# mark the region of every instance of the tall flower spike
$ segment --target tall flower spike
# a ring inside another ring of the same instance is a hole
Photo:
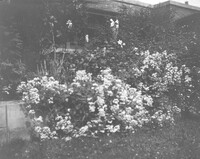
[[[112,18],[111,20],[110,18],[110,27],[114,27],[115,23]]]
[[[119,27],[119,22],[118,18],[115,22],[116,29],[120,28]]]
[[[89,34],[85,35],[85,40],[88,44],[89,40],[89,35],[87,35]]]

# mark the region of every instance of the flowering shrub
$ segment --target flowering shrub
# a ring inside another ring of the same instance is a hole
[[[197,116],[196,117],[200,114],[199,103],[199,90],[200,86],[199,79],[199,73],[198,68],[195,68],[195,67],[188,70],[187,68],[184,72],[185,76],[185,82],[180,86],[175,89],[170,91],[169,95],[173,100],[174,102],[178,103],[180,108],[182,109],[182,116],[188,118]],[[178,94],[178,96],[174,95],[177,94]],[[188,76],[188,72],[189,70],[189,74]]]
[[[134,67],[132,74],[133,72],[135,78],[134,82],[138,85],[138,88],[142,89],[144,93],[150,94],[155,97],[159,97],[163,94],[162,93],[166,92],[170,89],[170,85],[171,86],[181,85],[183,83],[186,85],[190,83],[191,79],[189,75],[190,71],[185,65],[178,66],[177,61],[175,54],[169,54],[168,55],[166,51],[159,53],[160,52],[152,53],[152,54],[148,51],[144,51],[146,52],[141,52],[139,56],[140,56],[139,64]]]
[[[23,94],[22,99],[25,103],[25,106],[27,113],[33,121],[34,130],[39,134],[41,139],[63,137],[67,140],[69,140],[73,137],[83,136],[87,135],[96,136],[102,133],[112,133],[126,131],[134,132],[138,128],[150,122],[159,121],[161,124],[164,120],[173,118],[172,114],[165,115],[164,111],[159,110],[152,115],[149,111],[152,106],[153,102],[152,96],[143,94],[142,91],[132,87],[116,77],[112,75],[110,69],[100,71],[102,72],[96,78],[92,78],[92,74],[85,72],[87,71],[81,70],[76,72],[76,76],[71,84],[61,84],[52,77],[47,77],[35,78],[26,83],[22,82],[18,89]],[[172,108],[170,111],[173,112]]]
[[[153,107],[149,112],[155,116],[158,122],[160,118],[162,122],[157,124],[162,125],[163,121],[167,121],[173,119],[171,116],[175,116],[174,115],[175,110],[179,112],[185,108],[183,107],[188,107],[188,105],[180,105],[185,99],[186,94],[184,92],[189,90],[193,87],[192,84],[192,79],[190,73],[190,69],[184,65],[178,64],[176,54],[169,54],[165,51],[160,53],[158,52],[151,53],[148,51],[144,52],[136,53],[139,59],[137,64],[133,68],[129,70],[129,82],[132,86],[136,86],[138,90],[141,90],[143,95],[144,94],[150,95],[153,99]],[[166,111],[168,113],[162,113]]]

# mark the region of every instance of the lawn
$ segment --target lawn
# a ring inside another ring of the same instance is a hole
[[[3,159],[113,159],[111,158],[120,159],[199,159],[200,153],[200,126],[199,121],[189,120],[183,120],[178,121],[175,126],[167,127],[160,129],[149,130],[147,129],[142,129],[138,131],[134,134],[116,134],[109,136],[104,136],[97,138],[81,137],[67,142],[60,140],[51,140],[41,143],[36,141],[32,142],[29,142],[21,140],[14,140],[9,143],[2,146],[0,152],[0,158]]]

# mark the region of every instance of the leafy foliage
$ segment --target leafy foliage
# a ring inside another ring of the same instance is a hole
[[[23,81],[17,89],[24,94],[22,98],[25,103],[25,107],[28,113],[33,120],[35,131],[40,134],[41,139],[62,137],[66,137],[66,141],[71,137],[76,137],[88,135],[97,136],[102,133],[106,133],[106,134],[118,132],[129,131],[133,132],[138,128],[148,124],[157,124],[162,126],[165,123],[173,123],[175,114],[179,109],[175,106],[167,106],[166,111],[162,108],[158,107],[153,110],[153,100],[150,95],[131,87],[116,77],[112,75],[110,69],[100,71],[102,73],[95,78],[92,78],[92,75],[83,71],[77,71],[74,79],[72,83],[68,85],[64,84],[61,84],[52,77],[35,78],[25,83]]]
[[[16,99],[16,88],[19,83],[24,75],[25,73],[25,65],[21,62],[22,56],[22,48],[23,44],[19,32],[15,29],[16,25],[14,22],[10,23],[9,20],[7,21],[1,21],[0,28],[0,99],[3,100]]]
[[[177,27],[173,19],[175,11],[171,10],[165,10],[167,11],[160,10],[156,8],[152,10],[144,9],[130,14],[129,8],[125,8],[122,12],[121,16],[119,16],[120,25],[119,32],[119,36],[127,45],[129,49],[136,47],[143,51],[148,50],[152,52],[156,51],[161,52],[166,50],[168,53],[172,53],[181,54],[188,51],[184,47],[188,46],[193,38],[193,36],[191,32],[184,33],[181,28]]]

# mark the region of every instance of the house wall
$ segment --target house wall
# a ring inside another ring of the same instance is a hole
[[[174,17],[173,17],[175,21],[176,21],[189,16],[191,15],[199,12],[200,14],[200,9],[199,7],[188,5],[190,4],[181,3],[174,1],[168,1],[154,5],[154,8],[152,8],[160,13],[158,14],[161,14],[169,12],[169,11],[172,12]]]
[[[172,5],[169,7],[173,10],[171,11],[174,11],[175,15],[174,19],[177,20],[178,20],[191,15],[196,13],[200,12],[200,11],[195,10],[187,8],[185,8],[178,6]]]
[[[109,12],[111,15],[112,13],[117,14],[122,10],[123,6],[129,7],[132,12],[140,10],[144,8],[151,8],[152,6],[148,4],[139,2],[140,1],[126,0],[115,0],[117,1],[109,0],[88,0],[88,5],[87,5],[89,9],[95,12],[95,11],[97,12],[101,11],[103,13],[107,13],[109,16]]]

